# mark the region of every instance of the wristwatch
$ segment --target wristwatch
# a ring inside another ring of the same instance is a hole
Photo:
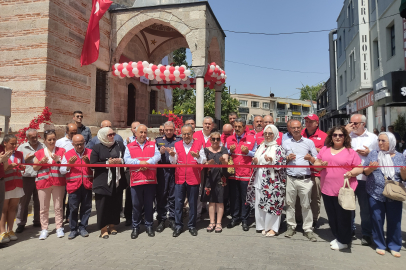
[[[61,164],[61,161],[58,161],[55,163],[60,164]]]

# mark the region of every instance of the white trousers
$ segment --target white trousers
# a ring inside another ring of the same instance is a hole
[[[256,230],[263,230],[267,231],[272,230],[275,232],[278,232],[280,226],[281,220],[281,216],[274,215],[267,212],[261,209],[260,210],[258,206],[260,199],[260,194],[261,194],[260,190],[256,188],[255,191],[255,214],[256,226]]]

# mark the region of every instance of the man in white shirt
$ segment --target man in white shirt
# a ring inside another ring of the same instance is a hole
[[[366,129],[366,125],[367,119],[364,115],[358,114],[353,114],[350,119],[350,123],[346,126],[346,130],[348,131],[351,138],[351,143],[352,149],[356,151],[361,159],[363,164],[370,151],[375,150],[379,150],[378,141],[378,137],[374,134],[370,132]],[[370,219],[369,205],[368,198],[366,191],[366,179],[367,177],[363,174],[357,175],[358,185],[355,191],[360,208],[361,225],[362,231],[363,236],[361,240],[361,245],[368,246],[372,244],[372,227]],[[355,235],[355,230],[354,219],[353,222],[353,230]],[[355,210],[353,216],[355,218]]]
[[[72,137],[77,134],[77,127],[75,123],[68,123],[66,127],[66,135],[62,138],[57,140],[55,144],[55,146],[60,148],[64,148],[66,152],[67,152],[74,148],[72,144]]]

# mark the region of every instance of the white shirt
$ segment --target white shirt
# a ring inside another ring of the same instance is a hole
[[[204,148],[202,147],[199,152],[199,158],[193,158],[200,164],[204,164],[206,161],[207,160],[204,152]],[[193,138],[189,144],[186,144],[183,140],[183,145],[187,156],[193,144],[194,141]],[[173,158],[170,154],[169,156],[169,160],[171,163],[172,164],[176,164],[178,159],[178,154],[177,156],[176,149],[175,147],[174,150],[174,151],[176,154]]]
[[[128,147],[126,147],[124,158],[125,164],[132,164],[136,165],[140,164],[140,160],[136,158],[132,158]],[[158,163],[160,161],[161,157],[160,151],[158,149],[155,143],[153,146],[154,148],[155,146],[154,154],[155,155],[148,160],[147,161],[148,163],[153,165]],[[145,144],[145,140],[143,144],[140,144],[137,140],[139,146],[143,151]]]
[[[64,148],[66,152],[67,152],[74,148],[72,144],[72,140],[68,139],[65,135],[64,137],[56,141],[55,146],[60,148]]]
[[[311,165],[309,161],[304,159],[305,155],[309,154],[314,157],[318,155],[315,145],[313,141],[302,136],[297,142],[293,137],[291,139],[287,139],[282,142],[282,146],[286,151],[286,155],[292,154],[292,153],[296,155],[296,159],[289,161],[286,165],[302,165],[307,166]],[[311,174],[310,168],[306,168],[288,167],[287,170],[287,174],[291,176],[305,176]]]
[[[205,135],[203,131],[202,132],[202,133],[204,137],[205,143],[207,143],[210,137],[210,135],[208,136]]]
[[[365,132],[361,135],[357,135],[353,132],[352,131],[349,135],[351,138],[351,146],[354,151],[359,150],[365,150],[364,146],[368,147],[370,151],[377,150],[379,150],[378,142],[378,138],[375,134],[370,132],[366,129],[365,128]],[[365,180],[368,178],[364,174],[360,174],[357,176],[357,180]],[[358,155],[362,159],[362,165],[367,157],[367,156]]]

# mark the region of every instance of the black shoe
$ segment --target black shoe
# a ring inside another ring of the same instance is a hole
[[[131,219],[127,219],[125,222],[125,226],[131,226],[132,224],[132,220]]]
[[[158,233],[162,232],[165,228],[165,221],[160,221],[156,229],[156,230]]]
[[[169,228],[170,228],[174,231],[176,227],[175,220],[170,218],[168,219],[169,221]]]
[[[15,232],[18,233],[22,233],[24,231],[25,227],[25,225],[18,225],[18,226]]]
[[[152,227],[153,226],[149,227],[146,227],[146,231],[149,237],[154,237],[155,236],[155,232]]]
[[[182,229],[180,228],[175,228],[173,233],[173,237],[177,237],[182,233]]]
[[[361,240],[361,245],[364,246],[370,246],[372,244],[372,240],[370,236],[366,236],[364,235]]]
[[[354,229],[352,232],[352,236],[355,237],[356,235],[356,231]]]
[[[33,223],[33,227],[41,227],[41,223]]]
[[[249,231],[249,226],[247,221],[243,221],[242,223],[242,227],[243,231]]]
[[[240,224],[240,222],[232,220],[227,226],[228,229],[230,229]]]
[[[317,221],[313,221],[312,227],[315,229],[318,229],[319,227],[319,225]]]
[[[140,231],[139,228],[135,228],[135,230],[134,228],[131,234],[131,239],[136,239],[138,236]]]
[[[197,236],[198,232],[196,228],[190,228],[189,231],[192,236]]]

